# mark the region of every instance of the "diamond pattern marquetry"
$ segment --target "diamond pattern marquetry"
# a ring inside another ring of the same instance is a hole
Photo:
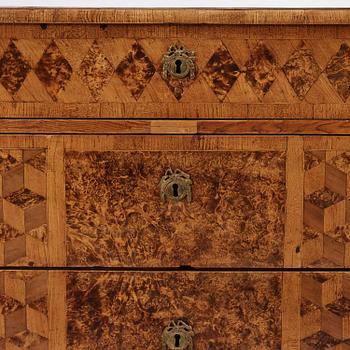
[[[335,56],[333,56],[327,66],[325,71],[329,80],[345,103],[350,95],[350,48],[347,43],[343,43]]]
[[[151,83],[150,89],[152,101],[173,102],[172,96],[163,91],[169,89],[180,103],[185,93],[189,89],[189,97],[183,100],[197,102],[201,98],[214,98],[209,102],[223,102],[246,103],[247,100],[268,103],[279,103],[284,101],[312,103],[320,92],[324,103],[349,102],[350,90],[350,47],[345,41],[327,46],[327,41],[317,42],[313,40],[262,40],[256,41],[242,40],[238,43],[233,40],[212,40],[205,51],[198,43],[183,41],[186,48],[195,52],[196,58],[196,74],[193,80],[188,77],[181,80],[171,77],[160,79],[162,75],[162,59],[172,41],[141,42],[121,38],[114,42],[102,39],[90,41],[71,54],[67,48],[72,48],[76,43],[66,39],[47,41],[34,38],[30,44],[12,38],[4,47],[0,57],[0,83],[7,93],[0,94],[0,99],[14,98],[18,102],[32,101],[36,99],[50,99],[54,102],[81,102],[81,95],[72,93],[76,87],[83,84],[87,87],[86,98],[91,103],[121,101],[138,102],[147,86]],[[37,77],[49,96],[45,96],[41,93],[34,94],[20,91],[27,90],[29,82],[34,85]],[[31,43],[35,51],[40,48],[41,52],[30,51]],[[281,93],[287,100],[282,101]],[[62,91],[67,90],[67,95]]]
[[[90,91],[94,99],[98,99],[103,89],[113,74],[114,70],[112,65],[107,58],[100,49],[97,43],[98,42],[94,42],[85,58],[84,59],[81,64],[79,74],[84,83],[86,84]]]
[[[25,349],[48,350],[48,324],[47,287],[48,281],[47,272],[22,272],[0,272],[0,349]]]
[[[146,54],[144,50],[139,43],[135,42],[132,46],[132,48],[127,55],[119,64],[116,69],[116,73],[133,96],[137,101],[147,85],[154,74],[156,69],[150,59]]]
[[[0,61],[0,82],[11,95],[15,94],[21,87],[25,79],[31,68],[29,64],[23,57],[21,53],[17,48],[14,41],[10,41],[10,42]]]
[[[203,72],[204,77],[220,101],[224,100],[228,92],[229,92],[236,81],[238,76],[240,73],[239,67],[237,66],[228,50],[224,46],[220,46],[210,59],[207,64]]]
[[[58,47],[53,40],[46,49],[43,54],[40,60],[35,67],[35,71],[38,77],[45,86],[49,94],[54,101],[57,101],[57,96],[61,90],[63,90],[70,79],[72,74],[72,68],[68,61],[64,57]]]
[[[301,342],[300,350],[306,350],[333,349],[350,349],[350,329],[348,326],[350,319],[350,279],[346,274],[316,273],[307,273],[302,275],[301,280],[301,307],[300,311],[301,319]]]
[[[46,255],[47,249],[47,229],[46,206],[46,154],[45,150],[15,150],[0,150],[0,265],[13,265],[42,266],[47,263]]]
[[[299,47],[294,52],[283,67],[283,70],[289,82],[297,95],[299,99],[303,100],[305,96],[312,86],[316,81],[319,77],[321,73],[321,69],[313,56],[312,51],[306,47],[304,42],[301,42]]]
[[[269,90],[276,78],[277,63],[276,59],[274,55],[271,51],[263,42],[259,42],[253,50],[251,54],[249,59],[246,64],[246,79],[253,89],[259,99],[262,100],[265,95]]]
[[[319,267],[326,266],[334,266],[350,267],[350,214],[349,216],[350,202],[350,152],[344,152],[332,153],[331,151],[305,151],[304,198],[304,229],[303,250],[305,254],[303,257],[303,266],[310,266]]]

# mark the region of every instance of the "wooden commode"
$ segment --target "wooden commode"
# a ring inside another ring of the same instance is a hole
[[[0,350],[350,350],[350,10],[99,9],[0,9]]]

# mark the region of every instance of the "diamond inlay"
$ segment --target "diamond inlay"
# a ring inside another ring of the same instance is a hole
[[[350,95],[350,48],[347,43],[343,43],[340,48],[336,55],[332,57],[330,61],[326,67],[325,72],[329,80],[345,103]]]
[[[57,101],[57,96],[60,91],[64,89],[67,83],[70,79],[73,71],[69,63],[64,57],[60,51],[58,47],[53,40],[46,49],[43,54],[40,60],[37,64],[35,68],[35,72],[40,80],[45,86],[49,94],[54,101]]]
[[[344,316],[350,314],[350,300],[344,297],[343,297],[339,299],[330,304],[326,305],[327,310],[328,310],[340,316]]]
[[[80,66],[79,75],[83,81],[89,89],[94,99],[98,99],[105,85],[106,85],[113,74],[114,70],[111,64],[107,58],[101,51],[96,41],[95,41],[89,50],[88,53],[82,62]]]
[[[24,307],[24,305],[18,301],[6,295],[0,294],[0,314],[2,315],[6,315],[16,311],[19,309]]]
[[[275,58],[271,51],[267,47],[263,42],[259,42],[254,49],[249,59],[246,64],[246,79],[251,86],[258,97],[261,100],[269,90],[276,78],[275,72],[277,68],[277,63]]]
[[[0,61],[0,82],[6,89],[12,96],[19,90],[31,68],[28,62],[25,60],[13,41],[11,40],[9,44]]]
[[[24,188],[12,193],[8,197],[4,198],[11,203],[12,203],[21,208],[27,208],[32,206],[45,200],[46,199],[42,196],[38,194],[33,192],[26,188]]]
[[[228,51],[225,46],[221,46],[212,56],[204,69],[203,74],[204,77],[220,101],[223,101],[230,90],[236,81],[238,76],[240,73],[239,68]]]
[[[34,333],[27,330],[25,331],[20,333],[8,339],[9,343],[14,345],[18,348],[23,349],[43,349],[43,350],[48,348],[48,340],[45,338],[39,335]]]
[[[322,208],[327,208],[339,202],[345,198],[343,196],[328,189],[329,188],[324,188],[324,189],[316,191],[308,196],[305,197],[305,201],[306,200],[318,207],[324,209]]]
[[[136,101],[141,96],[146,86],[154,74],[155,72],[155,68],[153,64],[149,58],[145,53],[143,49],[139,43],[135,42],[132,47],[127,56],[121,61],[116,69],[116,73],[131,93]]]
[[[306,344],[312,349],[325,349],[336,346],[337,345],[341,343],[341,340],[337,339],[322,331],[319,331],[311,336],[306,338],[301,341]]]
[[[15,167],[23,160],[21,159],[17,159],[22,157],[22,154],[15,154],[10,151],[6,150],[0,150],[0,172],[7,171],[14,167]]]
[[[300,46],[297,49],[288,60],[282,69],[284,72],[289,82],[301,101],[305,96],[309,90],[319,77],[321,73],[321,69],[314,58],[311,50],[306,47],[304,42],[301,42]]]

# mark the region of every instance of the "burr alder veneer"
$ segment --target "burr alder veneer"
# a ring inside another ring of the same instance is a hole
[[[350,350],[350,10],[322,10],[34,9],[0,9],[0,350],[279,350]]]

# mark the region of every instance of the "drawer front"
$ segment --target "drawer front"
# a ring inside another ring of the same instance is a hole
[[[182,340],[191,340],[194,349],[289,349],[316,350],[330,348],[346,350],[349,346],[350,275],[346,272],[318,272],[283,272],[146,272],[58,271],[14,271],[0,272],[0,344],[8,350],[30,348],[44,350],[49,349],[103,349],[142,350],[147,343],[152,349],[160,349],[179,334]],[[175,334],[168,331],[169,324],[175,330]],[[183,323],[192,328],[183,327]]]
[[[232,349],[236,348],[257,349],[281,349],[281,296],[282,276],[279,272],[275,274],[223,273],[134,273],[82,273],[70,273],[67,280],[67,318],[68,324],[67,349],[94,349],[103,344],[103,349],[142,349],[146,345],[153,349],[161,349],[166,336],[163,332],[170,322],[181,320],[192,327],[194,349]]]
[[[266,26],[228,25],[176,24],[171,19],[169,24],[79,24],[74,26],[61,24],[2,24],[0,60],[0,113],[1,117],[116,118],[211,118],[216,119],[239,118],[336,118],[347,119],[349,112],[349,86],[347,61],[350,55],[349,40],[349,30],[340,25],[326,26]],[[175,76],[168,72],[164,63],[169,64],[169,50],[174,43],[184,48],[186,57],[190,57],[194,70],[183,77]]]
[[[329,137],[204,136],[124,136],[4,136],[0,137],[1,195],[0,221],[1,225],[0,257],[2,266],[104,266],[127,267],[177,267],[183,265],[198,267],[266,267],[272,268],[291,267],[349,267],[349,153],[349,136]],[[171,181],[164,187],[163,178],[169,168]],[[173,184],[178,186],[178,198],[174,198]]]
[[[64,156],[66,217],[67,260],[68,266],[174,267],[185,265],[204,267],[256,266],[283,267],[283,249],[285,232],[286,184],[286,140],[282,137],[279,144],[275,138],[214,138],[204,139],[188,137],[137,137],[129,136],[121,138],[105,138],[106,144],[95,145],[96,138],[83,138],[88,143],[67,145]]]
[[[65,153],[67,251],[68,265],[166,266],[192,265],[197,266],[268,266],[275,267],[283,265],[283,248],[286,194],[285,176],[286,154],[282,151],[195,151],[98,151]],[[188,188],[191,192],[181,199],[183,181],[175,178],[176,168],[190,176]],[[168,185],[170,189],[162,189],[160,183],[167,170],[174,182]]]

